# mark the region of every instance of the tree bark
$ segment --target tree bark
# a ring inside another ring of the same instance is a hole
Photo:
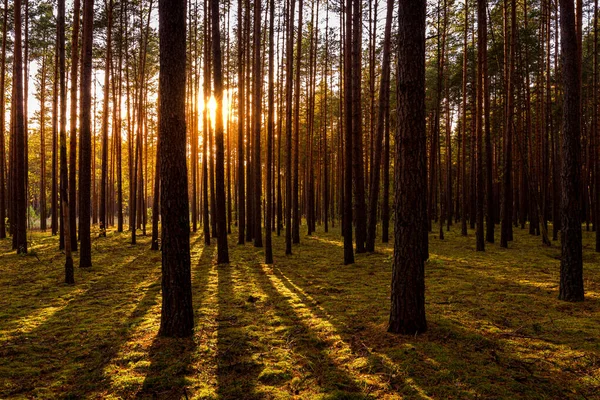
[[[221,57],[221,43],[219,21],[219,0],[210,0],[212,27],[212,40],[213,62],[214,94],[216,102],[215,116],[216,172],[216,191],[215,195],[216,199],[217,245],[217,263],[229,263],[226,223],[226,201],[224,183],[224,134],[222,109],[223,105],[223,91]]]
[[[395,239],[392,271],[391,308],[388,331],[394,333],[413,334],[426,332],[424,263],[428,257],[427,202],[423,194],[427,188],[426,163],[425,86],[425,34],[426,0],[399,0],[399,30],[398,41],[399,51],[398,74],[398,127],[396,133],[395,192]]]
[[[190,337],[193,333],[193,315],[191,279],[189,231],[189,203],[187,183],[186,148],[185,93],[186,71],[186,7],[185,0],[159,0],[159,36],[160,60],[159,81],[160,115],[159,136],[162,158],[160,165],[161,187],[162,244],[162,308],[159,335],[171,337]]]
[[[578,43],[575,25],[575,17],[573,0],[559,0],[560,19],[562,74],[564,92],[563,109],[562,166],[561,230],[561,241],[562,251],[561,259],[559,299],[567,301],[583,301],[584,297],[580,200],[580,168],[581,146],[580,142],[581,106],[581,87]]]

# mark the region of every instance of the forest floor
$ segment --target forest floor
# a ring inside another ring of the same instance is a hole
[[[426,308],[429,330],[418,337],[387,334],[393,244],[379,245],[376,254],[357,254],[355,265],[342,265],[342,244],[338,230],[303,237],[292,256],[284,256],[284,237],[274,237],[274,266],[266,266],[262,249],[235,245],[236,234],[229,236],[231,265],[216,265],[216,244],[204,247],[202,235],[192,235],[192,273],[196,332],[191,340],[157,338],[160,319],[160,253],[150,251],[150,237],[140,237],[136,246],[129,245],[129,234],[109,231],[107,238],[98,238],[98,231],[93,232],[93,268],[75,270],[76,285],[63,284],[63,255],[57,251],[57,237],[33,232],[30,255],[20,257],[10,250],[10,240],[0,241],[0,398],[71,398],[330,399],[455,398],[600,399],[600,256],[593,251],[594,233],[584,232],[585,303],[569,303],[558,301],[559,246],[543,247],[541,240],[517,228],[509,249],[486,243],[486,253],[475,253],[473,232],[466,238],[459,236],[456,225],[443,242],[430,234],[430,258],[426,267]]]

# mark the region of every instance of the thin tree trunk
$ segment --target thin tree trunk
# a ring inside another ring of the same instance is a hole
[[[80,253],[80,268],[92,267],[91,252],[90,219],[91,206],[90,202],[91,196],[91,178],[92,174],[91,165],[92,158],[91,143],[91,118],[92,98],[91,94],[92,72],[93,19],[93,12],[94,0],[85,0],[83,12],[82,57],[81,95],[80,96],[80,136],[79,171],[79,221],[81,246]]]
[[[221,42],[219,22],[219,0],[210,0],[211,10],[212,32],[212,45],[214,69],[213,68],[214,88],[214,92],[216,103],[215,116],[216,168],[216,197],[217,207],[216,211],[217,217],[217,263],[229,263],[226,223],[226,203],[224,183],[224,151],[223,118],[222,114],[223,100],[222,68],[221,65]]]
[[[18,254],[22,254],[27,253],[26,222],[26,211],[27,205],[25,181],[26,167],[26,154],[25,135],[26,137],[25,123],[23,89],[23,75],[21,9],[21,0],[15,0],[14,5],[14,29],[15,33],[14,46],[14,76],[15,98],[14,127],[14,159],[15,165],[14,170],[14,190],[13,197],[15,205],[15,212],[14,219],[10,222],[15,224],[15,228],[13,232],[14,238],[13,242]]]
[[[107,223],[107,192],[108,184],[107,180],[108,166],[108,123],[110,74],[112,46],[112,22],[113,0],[109,0],[107,7],[108,22],[107,29],[106,61],[104,83],[104,98],[102,124],[102,164],[101,177],[100,200],[99,218],[100,224],[100,235],[106,237]]]
[[[71,77],[70,100],[70,138],[69,161],[69,182],[68,186],[69,194],[69,221],[70,225],[71,251],[77,251],[78,246],[77,233],[77,172],[76,168],[77,156],[77,108],[78,100],[77,96],[79,61],[79,41],[80,19],[80,0],[74,0],[73,23],[71,43]]]
[[[274,18],[275,0],[270,0],[269,5],[270,20],[269,29],[269,53],[268,76],[268,102],[269,106],[268,110],[267,133],[267,161],[266,165],[267,185],[266,227],[265,232],[265,264],[273,264],[273,259],[271,237],[271,223],[273,211],[272,202],[273,197],[271,196],[273,180],[271,174],[273,159],[272,155],[274,122],[274,110],[275,106],[274,91]]]
[[[381,154],[382,152],[385,116],[387,110],[389,106],[390,64],[390,56],[391,28],[394,4],[394,0],[387,0],[387,6],[386,21],[383,48],[382,71],[379,95],[379,102],[377,116],[377,124],[375,138],[374,158],[371,170],[369,205],[368,226],[366,242],[366,250],[372,253],[375,249],[375,242],[377,219],[377,212],[380,181],[379,183],[380,174]],[[388,166],[384,164],[384,169]]]

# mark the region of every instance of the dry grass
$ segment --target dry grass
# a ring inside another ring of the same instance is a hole
[[[32,248],[34,255],[18,256],[10,251],[9,240],[0,242],[0,398],[137,398],[272,399],[459,398],[496,398],[600,399],[600,267],[591,232],[584,232],[586,302],[574,304],[558,301],[559,247],[543,248],[541,240],[518,229],[509,250],[488,244],[486,253],[475,253],[473,235],[465,239],[451,231],[443,242],[430,235],[430,259],[426,269],[428,332],[415,338],[386,334],[389,300],[391,245],[380,246],[375,254],[358,255],[356,264],[343,267],[339,232],[304,237],[292,256],[285,256],[283,238],[274,237],[275,266],[265,266],[261,249],[230,244],[231,265],[215,265],[215,245],[205,248],[201,236],[192,236],[192,272],[196,327],[193,339],[181,340],[156,338],[160,317],[160,255],[149,250],[149,238],[140,238],[137,246],[129,246],[129,236],[110,231],[107,238],[93,239],[93,269],[76,271],[76,286],[63,285],[63,257],[57,250],[57,238],[34,232]]]

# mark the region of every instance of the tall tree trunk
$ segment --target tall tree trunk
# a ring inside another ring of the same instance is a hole
[[[112,22],[113,0],[109,0],[107,7],[108,23],[107,28],[106,61],[104,81],[104,98],[102,124],[102,160],[100,198],[99,216],[100,226],[100,235],[106,237],[107,221],[107,194],[108,184],[107,180],[108,168],[108,123],[110,80],[110,74],[112,50]]]
[[[5,131],[5,96],[0,94],[0,239],[6,238],[6,209],[7,203],[6,178],[6,170],[5,172],[6,160]],[[2,30],[3,34],[2,45],[2,51],[0,61],[0,93],[4,94],[5,90],[6,58],[7,30],[8,10],[8,0],[4,0],[3,22],[3,26]]]
[[[355,217],[356,227],[356,252],[361,253],[365,252],[366,229],[366,215],[365,196],[364,173],[363,148],[362,141],[362,102],[361,97],[362,65],[361,61],[362,55],[362,21],[361,2],[357,0],[353,1],[352,44],[352,61],[351,72],[352,76],[351,83],[353,85],[352,92],[352,103],[353,155],[352,159],[353,171],[355,209],[356,213]]]
[[[15,214],[14,219],[10,221],[16,225],[13,233],[15,237],[13,242],[18,254],[27,253],[26,222],[26,211],[27,205],[25,181],[26,167],[26,158],[25,137],[27,133],[25,129],[25,123],[23,89],[23,68],[22,43],[21,0],[15,0],[14,5],[14,30],[15,34],[14,43],[14,77],[15,97],[14,128],[15,146],[13,151],[15,165],[13,178],[15,183],[13,184],[14,190],[13,198],[15,203]]]
[[[425,286],[424,265],[428,255],[427,212],[427,200],[422,194],[427,188],[426,163],[425,90],[425,32],[426,2],[422,0],[399,0],[399,32],[398,39],[399,51],[398,74],[398,126],[396,134],[395,191],[395,240],[392,270],[391,309],[388,332],[407,334],[424,333],[427,328],[425,313]]]
[[[162,241],[162,308],[159,335],[173,337],[190,337],[193,333],[193,315],[191,279],[189,231],[189,202],[187,184],[186,149],[185,94],[186,72],[186,7],[185,0],[159,0],[159,40],[160,54],[159,93],[160,103],[159,140],[162,155],[160,165],[161,191]]]
[[[580,202],[580,168],[581,146],[580,142],[581,106],[581,99],[580,62],[577,36],[575,26],[575,17],[573,0],[559,0],[561,16],[560,20],[562,63],[562,73],[564,93],[563,108],[562,168],[561,235],[562,254],[561,258],[559,299],[569,301],[583,301],[584,299]]]
[[[80,143],[79,166],[79,221],[81,246],[80,253],[80,267],[91,267],[92,264],[91,255],[90,218],[91,180],[91,159],[92,155],[91,148],[91,113],[92,99],[91,94],[92,72],[93,19],[93,14],[94,0],[84,0],[83,18],[82,53],[82,66],[80,108]]]
[[[45,232],[46,228],[46,151],[46,133],[45,135],[46,128],[45,124],[46,112],[46,85],[47,65],[46,56],[42,57],[40,92],[40,187],[39,204],[40,226],[40,231]]]
[[[285,126],[286,136],[286,168],[285,172],[286,186],[285,217],[286,233],[286,255],[292,255],[292,210],[293,206],[292,195],[292,117],[293,104],[292,102],[293,94],[293,69],[294,25],[294,16],[295,0],[290,0],[290,9],[288,14],[286,27],[287,31],[286,60],[286,122]]]
[[[291,206],[293,215],[292,220],[292,239],[293,243],[300,243],[300,238],[299,227],[301,223],[299,196],[299,164],[300,142],[299,138],[300,134],[299,126],[300,112],[300,96],[301,74],[302,51],[303,31],[303,0],[300,0],[298,12],[298,30],[296,62],[294,96],[295,94],[294,117],[293,174],[293,179],[292,188],[293,194]]]
[[[479,5],[479,10],[478,23],[481,27],[479,31],[480,41],[478,44],[478,50],[480,58],[479,63],[481,78],[481,90],[482,88],[481,99],[483,108],[482,113],[477,116],[483,118],[483,122],[485,150],[485,159],[486,163],[485,170],[486,228],[486,241],[490,243],[494,243],[494,229],[496,212],[493,189],[493,164],[490,121],[490,105],[489,84],[487,55],[487,28],[486,1],[479,0],[477,1],[484,3]]]
[[[123,232],[124,218],[123,214],[122,177],[122,141],[121,137],[122,122],[121,117],[122,95],[122,89],[123,49],[124,45],[123,41],[124,29],[124,2],[122,2],[120,7],[119,24],[119,41],[118,64],[119,77],[118,78],[118,90],[116,106],[117,110],[115,114],[116,127],[114,140],[116,148],[117,183],[117,232]]]
[[[241,245],[245,244],[245,213],[246,201],[245,197],[244,162],[244,131],[245,109],[246,100],[245,95],[245,87],[244,78],[245,74],[244,57],[245,52],[243,36],[243,0],[238,0],[238,111],[238,141],[237,152],[238,160],[237,164],[238,196],[238,244]]]
[[[253,122],[253,132],[252,136],[253,142],[253,147],[252,166],[254,169],[254,183],[253,193],[254,237],[254,247],[262,247],[262,217],[261,208],[262,186],[261,142],[260,138],[261,134],[262,106],[262,63],[260,51],[261,49],[261,0],[254,0],[254,7],[253,60],[253,92],[252,96],[253,110],[252,114]]]
[[[352,79],[352,8],[353,0],[346,0],[345,7],[345,26],[343,52],[344,56],[344,103],[345,133],[345,147],[344,156],[345,160],[344,171],[344,192],[343,215],[344,256],[344,264],[350,264],[354,263],[354,253],[352,239],[352,224],[353,220],[352,215],[352,196],[353,182],[352,178],[353,174],[352,162],[353,158],[353,133],[352,126],[354,122],[352,112],[352,94],[353,90]]]
[[[468,202],[467,193],[467,180],[466,169],[467,159],[466,155],[467,129],[467,99],[468,95],[467,90],[467,83],[468,77],[467,73],[468,67],[468,42],[469,20],[469,15],[468,0],[465,1],[464,16],[463,46],[462,87],[462,116],[461,124],[462,134],[462,165],[461,176],[462,180],[461,185],[461,201],[462,205],[461,212],[461,235],[467,236],[468,232],[467,227]]]
[[[65,52],[65,0],[58,0],[58,54],[60,89],[60,120],[59,124],[60,148],[60,195],[62,206],[62,217],[63,223],[61,224],[63,231],[65,243],[68,243],[65,247],[65,283],[70,284],[74,284],[74,270],[70,244],[71,235],[69,219],[70,217],[69,209],[68,176],[66,134],[66,81]]]
[[[271,196],[273,180],[271,174],[273,159],[272,155],[274,123],[274,110],[275,106],[274,91],[274,19],[275,0],[270,0],[269,5],[269,51],[268,74],[268,105],[267,138],[267,161],[265,169],[266,170],[267,188],[266,222],[265,237],[265,264],[273,264],[273,259],[271,237],[271,222],[273,215],[272,201],[273,197]]]
[[[212,40],[213,62],[214,93],[216,104],[215,115],[216,169],[216,202],[217,206],[216,210],[217,222],[217,247],[218,245],[217,260],[218,263],[229,263],[226,223],[226,203],[224,183],[224,149],[223,106],[223,95],[221,46],[221,42],[219,22],[219,0],[210,0],[211,9],[212,31]]]
[[[80,19],[80,0],[74,0],[73,21],[71,44],[71,77],[70,100],[70,138],[69,161],[69,182],[68,186],[69,194],[69,221],[70,225],[71,251],[77,251],[78,244],[77,235],[77,171],[76,163],[77,159],[77,95],[79,62],[79,41]]]
[[[478,27],[477,50],[477,81],[476,85],[477,109],[475,114],[476,120],[476,206],[476,251],[485,251],[485,246],[483,230],[484,202],[484,187],[482,153],[482,149],[483,129],[482,124],[484,108],[484,96],[486,96],[485,85],[484,83],[486,70],[485,65],[485,59],[487,55],[487,34],[486,11],[486,0],[477,0],[478,9],[477,10]],[[490,211],[488,208],[488,215]]]
[[[503,184],[501,232],[501,240],[500,247],[508,248],[508,243],[512,238],[513,191],[512,174],[512,145],[514,125],[514,108],[513,101],[515,81],[514,75],[515,69],[516,43],[517,38],[516,27],[516,4],[515,0],[511,0],[511,13],[510,34],[509,61],[505,63],[507,68],[506,113],[504,147],[504,163]]]
[[[57,39],[54,57],[54,76],[52,100],[52,153],[51,151],[52,169],[51,196],[51,231],[52,237],[58,233],[58,212],[59,208],[58,199],[58,183],[59,179],[58,170],[58,154],[59,148],[58,121],[59,107],[58,103],[59,89],[59,77],[58,44],[59,36],[57,31]]]
[[[385,116],[389,103],[390,67],[390,54],[391,28],[394,4],[394,0],[387,0],[386,24],[385,28],[383,48],[382,71],[379,93],[379,103],[377,113],[377,123],[375,137],[374,141],[373,164],[371,169],[368,224],[366,243],[366,250],[372,253],[375,249],[375,242],[377,219],[378,200],[380,184],[380,169],[383,140]],[[384,169],[388,166],[384,164]]]

